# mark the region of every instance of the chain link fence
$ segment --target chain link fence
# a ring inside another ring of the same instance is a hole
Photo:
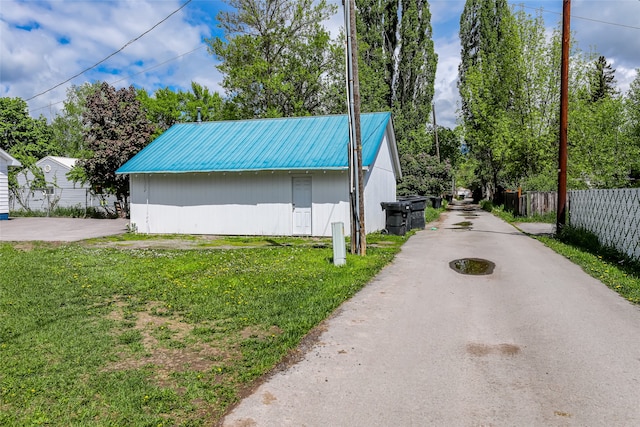
[[[632,189],[606,189],[570,191],[569,196],[570,203],[569,208],[569,223],[572,227],[584,229],[593,233],[598,237],[602,245],[612,247],[636,260],[640,260],[640,188]]]

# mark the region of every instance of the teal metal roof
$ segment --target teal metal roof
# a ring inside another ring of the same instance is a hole
[[[119,174],[144,173],[165,173],[273,170],[344,169],[348,167],[347,150],[349,129],[347,115],[324,116],[176,124],[161,135],[115,172]],[[363,151],[363,166],[369,166],[374,161],[387,127],[390,123],[391,116],[389,112],[361,114],[361,128]]]

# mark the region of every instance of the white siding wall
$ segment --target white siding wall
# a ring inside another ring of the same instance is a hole
[[[8,178],[8,167],[5,159],[0,156],[0,213],[1,219],[7,217],[9,212],[9,206],[8,199],[9,201]]]
[[[312,177],[312,234],[315,236],[332,236],[331,222],[343,222],[346,236],[350,234],[350,220],[348,174],[345,170],[344,172],[317,172]]]
[[[45,157],[44,162],[39,162],[48,186],[53,187],[54,194],[47,196],[41,191],[35,191],[30,195],[29,183],[35,178],[30,171],[21,172],[17,177],[18,184],[22,188],[23,200],[25,200],[25,196],[29,208],[33,210],[47,210],[49,204],[59,197],[56,207],[70,207],[79,206],[83,208],[88,207],[100,207],[100,199],[91,195],[87,187],[83,186],[79,183],[75,184],[66,177],[70,169],[66,166],[52,160],[47,162]],[[109,196],[106,200],[112,209],[116,200],[115,196]],[[18,209],[23,208],[16,204],[13,208]],[[51,168],[45,168],[47,164]]]
[[[164,234],[174,233],[183,234],[258,235],[292,235],[292,178],[297,175],[284,172],[245,172],[241,173],[135,174],[131,176],[131,188],[130,209],[131,223],[141,233]],[[348,212],[347,172],[329,172],[308,173],[312,178],[312,236],[331,236],[331,222],[348,221]]]
[[[365,224],[366,232],[369,233],[384,229],[386,225],[386,216],[380,205],[381,202],[392,202],[396,200],[396,184],[395,175],[393,170],[392,159],[387,136],[385,133],[385,137],[374,162],[365,176]]]

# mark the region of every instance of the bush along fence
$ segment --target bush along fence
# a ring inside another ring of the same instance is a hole
[[[557,192],[527,192],[523,193],[519,192],[508,191],[504,193],[504,209],[516,216],[526,216],[543,215],[550,212],[556,212],[557,206]]]
[[[611,247],[635,260],[640,262],[640,188],[632,189],[605,189],[569,191],[569,225],[574,228],[586,230],[597,236],[601,245]]]

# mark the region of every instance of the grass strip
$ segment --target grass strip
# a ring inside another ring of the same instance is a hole
[[[536,239],[581,267],[587,273],[603,283],[629,301],[637,304],[640,303],[640,271],[634,266],[629,265],[592,253],[588,250],[575,245],[564,243],[555,238],[541,236],[537,236]]]

